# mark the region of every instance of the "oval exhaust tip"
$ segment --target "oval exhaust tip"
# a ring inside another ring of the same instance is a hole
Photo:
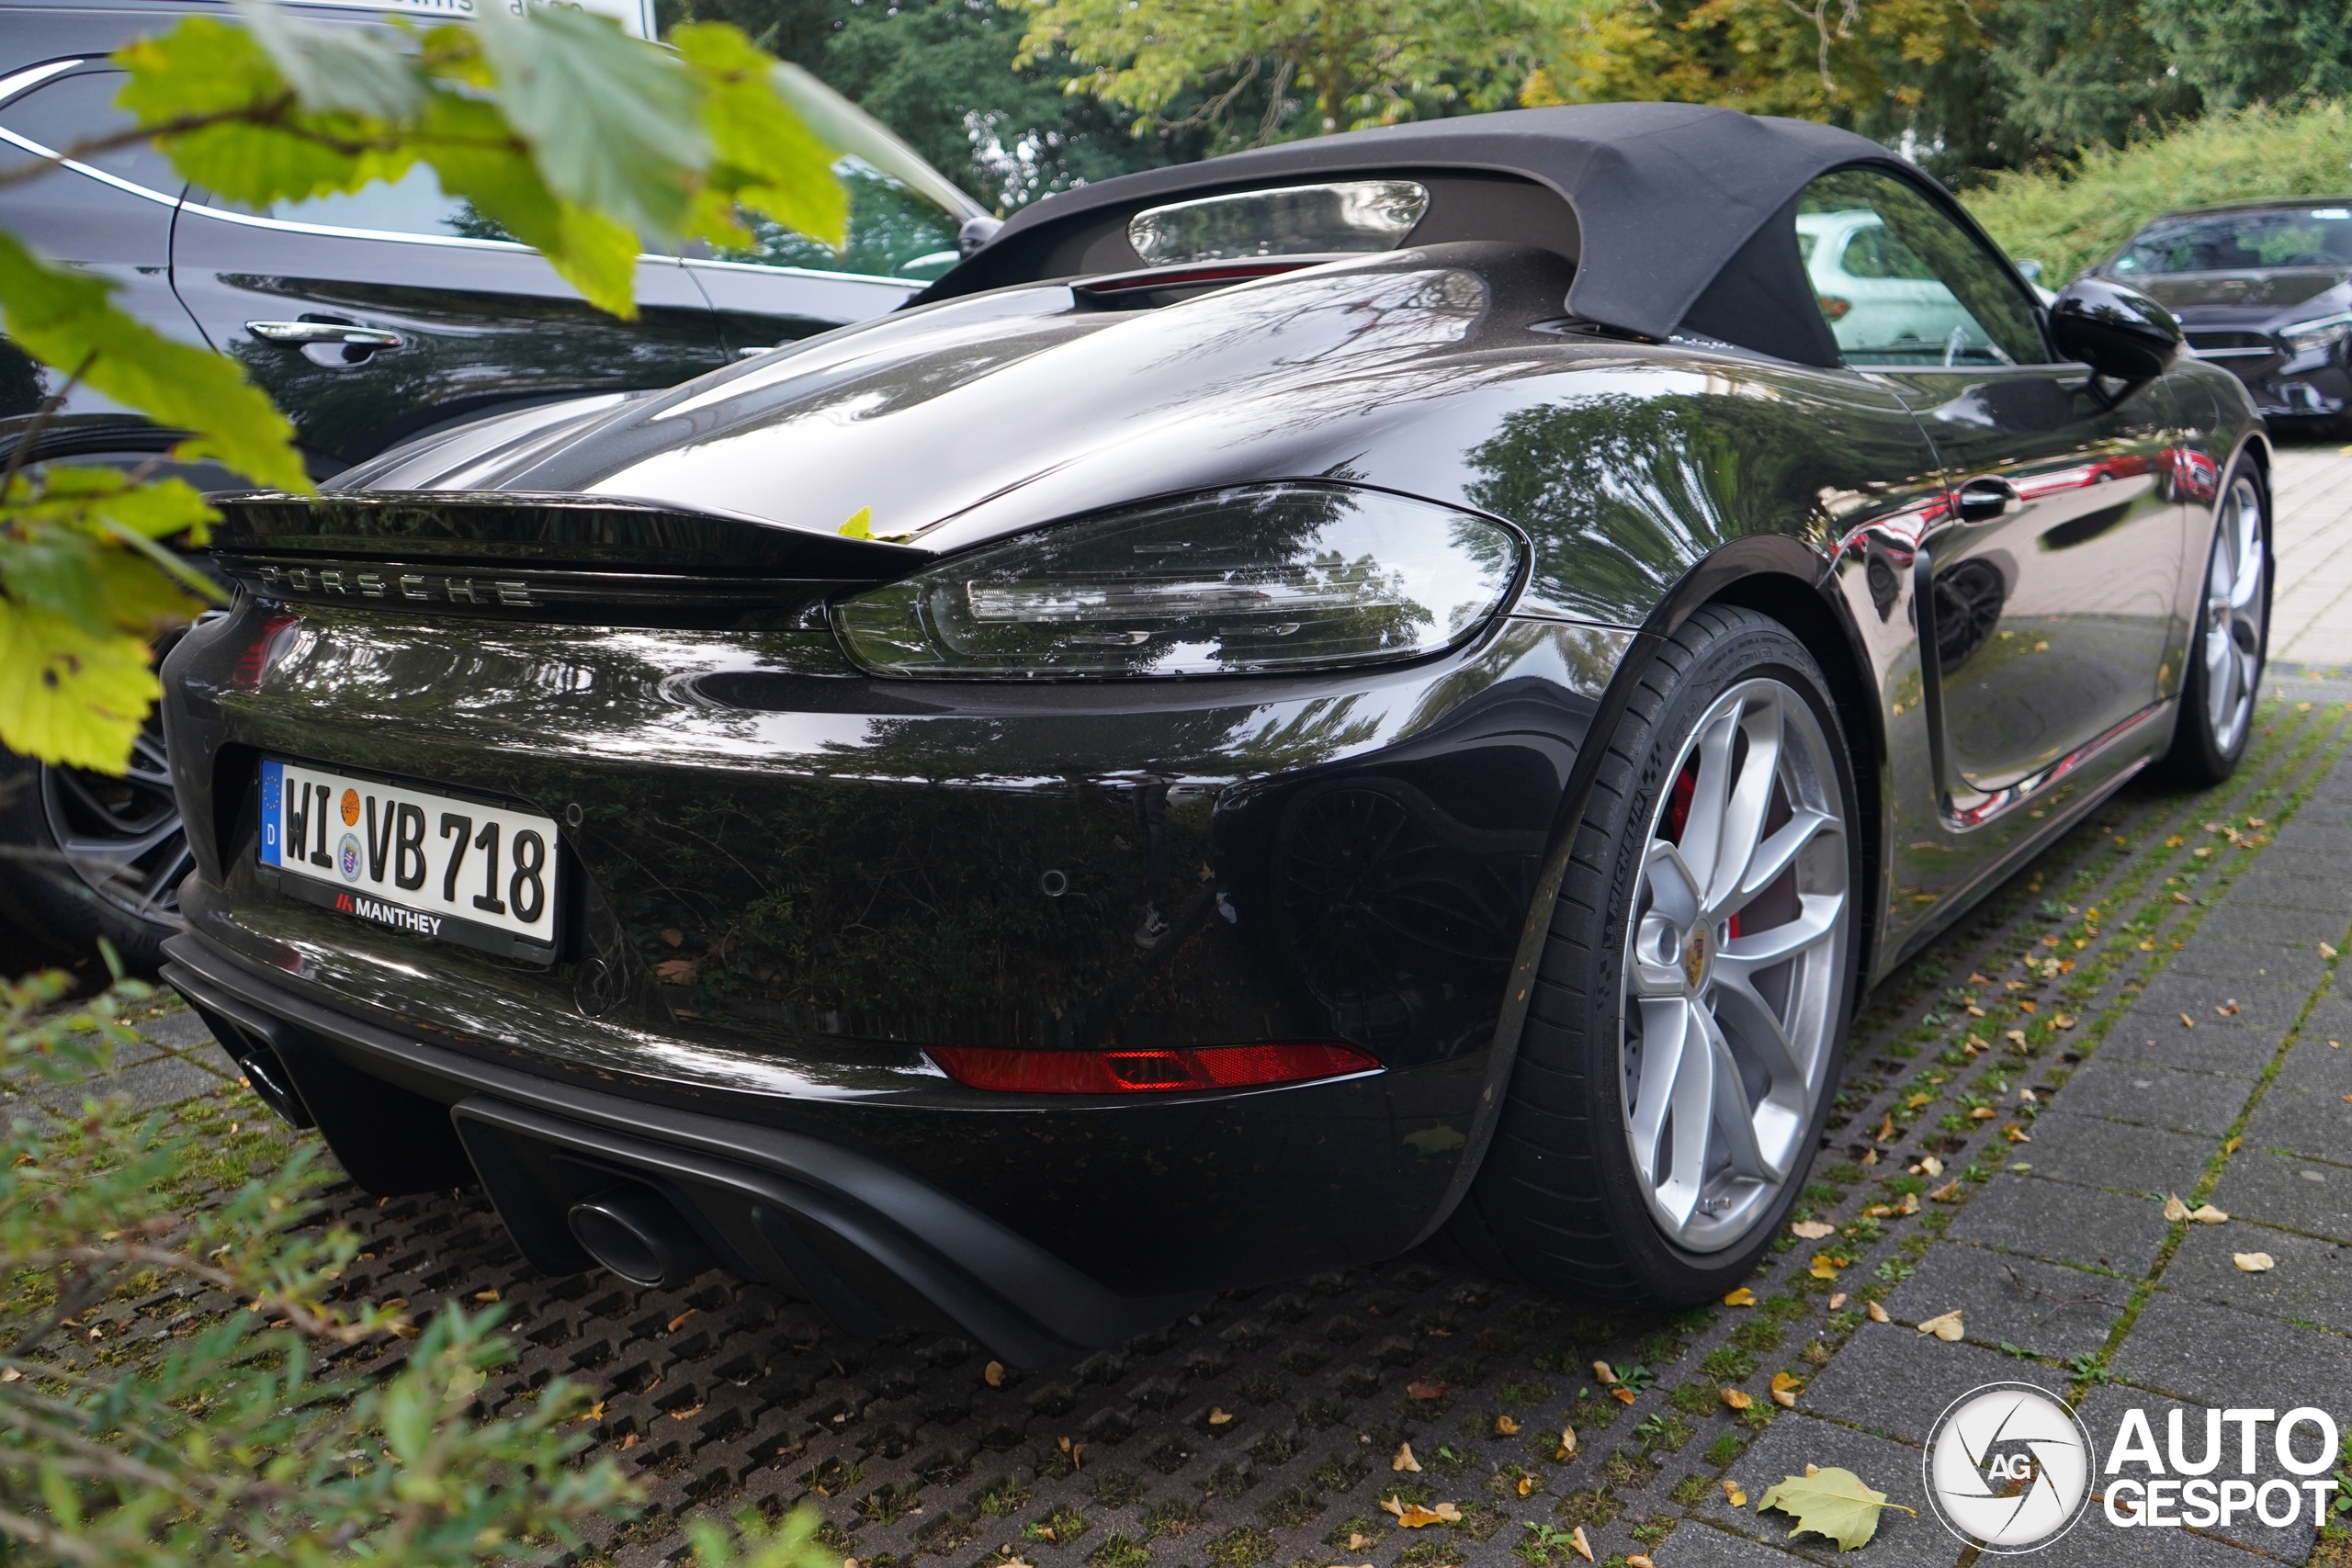
[[[641,1185],[613,1188],[572,1205],[567,1219],[574,1238],[602,1266],[631,1282],[650,1287],[676,1286],[693,1279],[710,1264],[707,1254],[674,1205],[661,1194]]]

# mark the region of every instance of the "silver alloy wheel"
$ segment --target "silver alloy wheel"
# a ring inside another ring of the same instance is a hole
[[[1776,679],[1759,678],[1738,683],[1712,705],[1682,749],[1652,822],[1630,914],[1621,1002],[1624,1123],[1636,1173],[1652,1215],[1671,1241],[1693,1252],[1721,1251],[1750,1233],[1804,1160],[1802,1145],[1822,1095],[1849,955],[1847,831],[1834,761],[1823,728],[1801,694]]]
[[[158,721],[153,718],[135,740],[128,770],[119,777],[44,764],[39,769],[42,802],[51,840],[74,874],[115,908],[140,920],[175,929],[181,925],[176,890],[194,863],[173,789]]]
[[[2234,479],[2222,502],[2207,577],[2201,647],[2209,730],[2216,751],[2225,756],[2233,751],[2248,723],[2263,660],[2267,599],[2264,590],[2267,561],[2260,500],[2252,479],[2242,474]]]

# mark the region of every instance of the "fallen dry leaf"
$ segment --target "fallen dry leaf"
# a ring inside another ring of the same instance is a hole
[[[1001,1361],[991,1360],[987,1363],[983,1372],[984,1381],[989,1387],[1000,1387],[1003,1385],[1006,1374],[1004,1368]]]
[[[1928,1193],[1930,1200],[1940,1202],[1950,1202],[1955,1200],[1960,1185],[1960,1179],[1956,1177],[1951,1181]]]
[[[2002,1130],[2004,1138],[2011,1144],[2029,1144],[2032,1139],[2015,1122],[2009,1122],[2005,1124]]]
[[[1521,1423],[1509,1415],[1498,1415],[1495,1421],[1495,1430],[1497,1435],[1506,1437],[1518,1435],[1521,1429]]]
[[[660,932],[660,939],[667,945],[674,949],[682,945],[684,939],[682,931],[675,929],[669,929]]]
[[[655,973],[659,978],[675,985],[691,985],[697,977],[697,969],[692,961],[681,958],[664,960],[655,966]]]
[[[640,1439],[640,1435],[634,1431],[626,1435],[618,1446],[620,1450],[625,1450],[634,1448]]]
[[[1736,1307],[1746,1307],[1754,1305],[1757,1300],[1751,1288],[1741,1286],[1725,1294],[1723,1300],[1724,1305]]]
[[[1656,1568],[1653,1560],[1644,1553],[1632,1553],[1625,1558],[1627,1568]]]
[[[2175,1194],[2168,1194],[2164,1206],[2164,1214],[2166,1221],[2173,1223],[2183,1223],[2188,1220],[2189,1213],[2188,1206]]]
[[[1570,1544],[1583,1559],[1589,1562],[1596,1561],[1584,1527],[1580,1525],[1576,1527]]]
[[[1419,1529],[1439,1522],[1452,1523],[1460,1522],[1462,1517],[1458,1506],[1449,1502],[1441,1502],[1432,1508],[1417,1504],[1405,1505],[1397,1495],[1381,1500],[1379,1506],[1396,1517],[1404,1529]]]
[[[474,1292],[473,1299],[481,1302],[498,1302],[501,1298],[500,1292],[495,1287]]]
[[[1866,1303],[1867,1315],[1874,1322],[1884,1324],[1892,1320],[1883,1306],[1875,1300]]]
[[[1407,1392],[1409,1397],[1418,1401],[1434,1401],[1442,1399],[1452,1393],[1454,1385],[1442,1379],[1416,1379],[1408,1384]]]
[[[1847,1293],[1841,1292],[1833,1293],[1828,1302],[1828,1309],[1833,1312],[1840,1309],[1848,1299]]]
[[[1636,1402],[1636,1393],[1633,1389],[1620,1385],[1610,1389],[1611,1395],[1624,1404],[1630,1405]]]
[[[1371,1538],[1356,1532],[1351,1532],[1348,1540],[1348,1551],[1358,1551],[1372,1544]]]
[[[2233,1253],[2233,1262],[2239,1269],[2251,1273],[2267,1272],[2275,1268],[2275,1260],[2267,1252]]]
[[[699,1309],[689,1308],[669,1320],[666,1325],[667,1332],[675,1333]]]
[[[2053,1016],[2052,1022],[2059,1030],[2070,1030],[2076,1025],[2077,1020],[2071,1014],[2059,1013]]]
[[[1841,1550],[1852,1551],[1867,1544],[1876,1530],[1880,1510],[1893,1506],[1916,1514],[1916,1510],[1888,1501],[1885,1494],[1868,1488],[1854,1472],[1838,1467],[1820,1467],[1807,1464],[1805,1477],[1791,1476],[1770,1489],[1760,1497],[1758,1509],[1777,1508],[1794,1517],[1798,1522],[1791,1536],[1809,1530],[1836,1540]]]
[[[2231,1216],[2226,1213],[2207,1202],[2187,1215],[2189,1221],[2201,1224],[2213,1224],[2227,1223]]]
[[[2194,1021],[2185,1011],[2177,1015],[2180,1021],[2185,1028],[2194,1029],[2195,1025]]]
[[[1996,1118],[1997,1112],[1994,1108],[1979,1106],[1972,1109],[1969,1112],[1969,1118],[1973,1121],[1987,1121]]]
[[[1860,1163],[1866,1167],[1877,1164],[1879,1160],[1879,1151],[1873,1147],[1866,1150]]]
[[[2338,950],[2328,942],[2323,942],[2318,944],[2318,950],[2322,958],[2331,960],[2338,956]]]
[[[1618,1384],[1619,1379],[1610,1363],[1605,1360],[1596,1360],[1591,1363],[1591,1370],[1597,1381],[1605,1386]]]
[[[2232,1137],[2224,1142],[2222,1151],[2226,1155],[2233,1155],[2243,1144],[2243,1135]]]
[[[1731,1409],[1744,1411],[1753,1407],[1753,1397],[1739,1389],[1725,1386],[1719,1391],[1723,1403]]]
[[[1811,1261],[1808,1272],[1811,1278],[1824,1280],[1835,1280],[1839,1269],[1849,1265],[1851,1259],[1842,1255],[1824,1253],[1815,1255]]]
[[[1230,1424],[1235,1418],[1234,1414],[1224,1411],[1221,1407],[1213,1406],[1206,1417],[1208,1424],[1214,1427]]]
[[[1773,1400],[1785,1408],[1792,1408],[1796,1402],[1796,1396],[1804,1387],[1803,1382],[1784,1371],[1776,1372],[1772,1380],[1770,1393]]]
[[[575,1424],[582,1424],[602,1419],[605,1408],[605,1401],[599,1400],[590,1406],[582,1414],[573,1419]]]
[[[1940,1160],[1936,1156],[1930,1155],[1922,1156],[1918,1166],[1918,1173],[1932,1177],[1941,1176],[1944,1168]]]
[[[1882,1126],[1875,1137],[1875,1141],[1882,1144],[1893,1141],[1898,1136],[1898,1131],[1892,1120],[1891,1111],[1883,1115]]]
[[[1408,1442],[1401,1444],[1392,1459],[1392,1471],[1419,1472],[1423,1469],[1413,1454]]]
[[[1523,1498],[1532,1493],[1533,1483],[1532,1477],[1522,1475],[1517,1483],[1517,1494]]]
[[[1917,1325],[1919,1333],[1931,1335],[1945,1342],[1957,1342],[1962,1338],[1964,1332],[1962,1312],[1958,1309],[1922,1321]]]
[[[1558,1449],[1555,1456],[1555,1461],[1567,1460],[1575,1453],[1577,1444],[1577,1436],[1573,1427],[1564,1426],[1561,1431]]]
[[[1724,1477],[1719,1483],[1724,1492],[1729,1507],[1737,1508],[1746,1506],[1748,1498],[1734,1479]]]
[[[670,1418],[676,1420],[684,1420],[700,1413],[705,1407],[704,1404],[698,1402],[694,1405],[666,1412]]]
[[[1791,1226],[1792,1232],[1802,1239],[1817,1240],[1838,1234],[1836,1225],[1822,1221],[1803,1221],[1794,1223]]]

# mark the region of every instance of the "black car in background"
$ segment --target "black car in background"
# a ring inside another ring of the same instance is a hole
[[[2130,284],[2167,306],[2184,328],[2191,353],[2230,370],[2246,386],[2263,414],[2290,432],[2300,424],[2340,434],[2352,392],[2346,342],[2352,342],[2352,196],[2235,203],[2162,215],[2150,222],[2095,274]]]
[[[313,476],[323,479],[396,444],[448,425],[555,401],[668,387],[765,348],[889,311],[958,260],[958,235],[983,209],[860,111],[839,100],[826,130],[857,155],[843,165],[854,192],[852,232],[842,255],[763,222],[746,249],[641,257],[637,273],[638,320],[626,322],[590,307],[539,256],[445,193],[423,166],[398,184],[248,212],[184,185],[163,154],[141,143],[0,190],[0,225],[51,257],[81,265],[118,281],[120,302],[160,333],[232,355],[290,417]],[[0,912],[57,945],[85,952],[102,934],[144,968],[178,922],[175,888],[190,866],[156,726],[138,745],[130,774],[119,780],[37,765],[0,750],[0,843],[66,852],[71,860],[0,866]],[[129,124],[113,101],[124,79],[107,57],[131,39],[223,7],[198,0],[80,5],[0,3],[0,171],[20,166]],[[152,463],[178,439],[83,388],[40,428],[30,459]],[[0,462],[28,434],[55,378],[0,341]],[[331,25],[373,26],[372,12],[297,5],[305,19]],[[202,490],[238,484],[238,477],[210,465],[185,472]]]

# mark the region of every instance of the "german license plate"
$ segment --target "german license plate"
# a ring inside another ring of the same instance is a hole
[[[560,922],[558,829],[551,818],[345,775],[304,764],[266,760],[262,764],[259,863],[277,872],[279,891],[392,929],[504,954],[552,961]]]

